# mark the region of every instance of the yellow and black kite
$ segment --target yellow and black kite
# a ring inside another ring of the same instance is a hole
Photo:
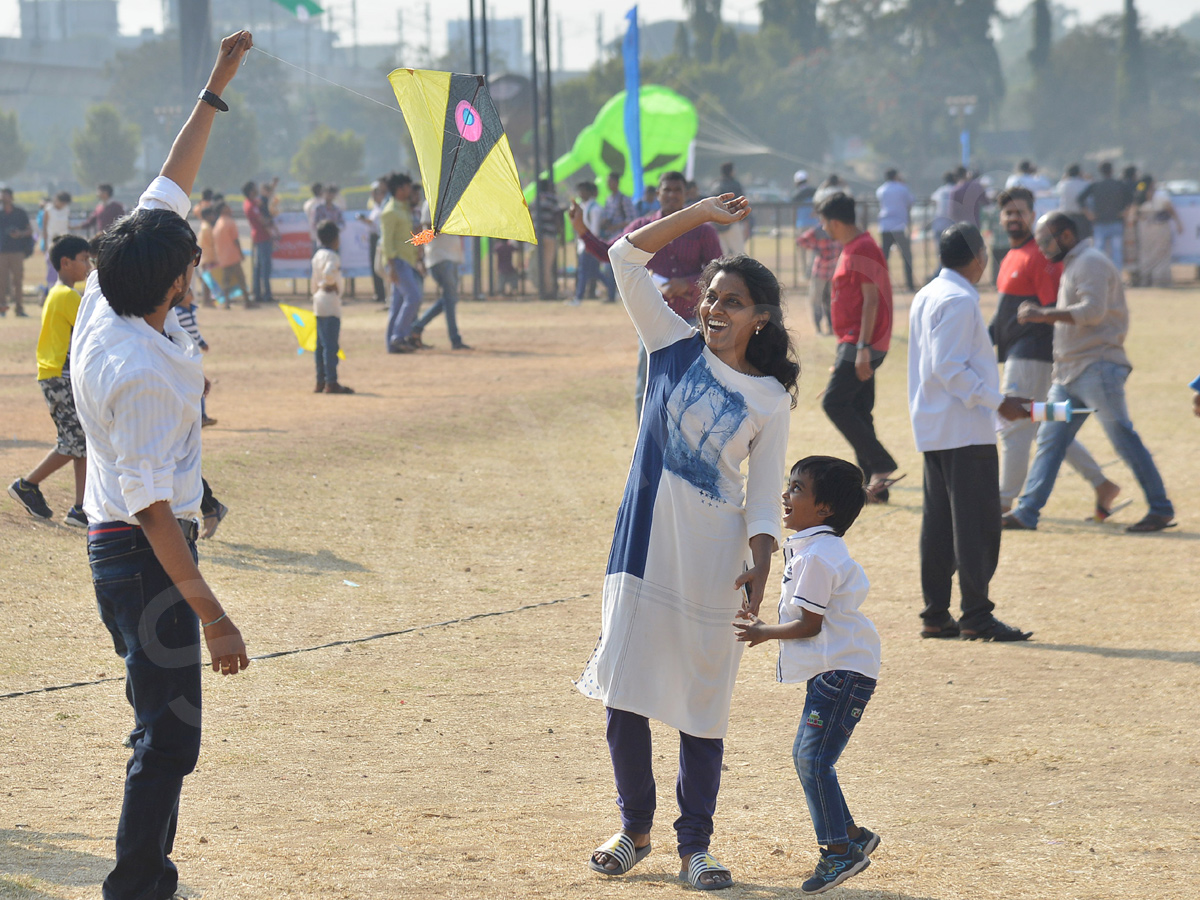
[[[532,221],[522,192],[515,162],[498,113],[482,76],[402,68],[390,73],[389,78],[411,134],[431,214],[432,230],[415,237],[413,243],[423,243],[440,233],[508,238],[536,243]]]

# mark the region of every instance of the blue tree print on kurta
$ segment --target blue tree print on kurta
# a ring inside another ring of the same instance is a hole
[[[715,500],[729,500],[722,496],[718,462],[723,448],[738,430],[747,417],[747,404],[742,394],[727,387],[714,376],[704,359],[700,356],[688,369],[666,403],[668,432],[663,467],[696,487],[701,493]]]

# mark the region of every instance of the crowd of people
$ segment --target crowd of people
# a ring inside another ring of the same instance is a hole
[[[792,756],[819,846],[803,894],[823,893],[866,869],[882,836],[855,821],[835,770],[878,685],[881,641],[862,609],[870,584],[844,538],[867,503],[889,503],[898,465],[874,431],[875,376],[890,350],[894,308],[886,251],[906,253],[912,197],[892,171],[876,196],[888,212],[882,246],[860,224],[855,198],[833,179],[809,195],[816,221],[807,240],[822,259],[820,297],[814,296],[814,322],[831,328],[837,344],[822,407],[857,459],[810,455],[786,465],[800,369],[775,274],[742,251],[751,209],[729,165],[709,198],[698,199],[683,173],[662,173],[651,206],[637,206],[612,183],[604,208],[591,181],[567,210],[585,256],[574,300],[581,300],[593,279],[623,301],[639,338],[638,433],[604,579],[601,637],[576,686],[605,705],[605,729],[620,813],[620,829],[590,854],[588,867],[605,877],[623,876],[650,853],[656,798],[649,720],[679,731],[676,837],[681,879],[701,891],[730,888],[734,873],[710,852],[733,689],[744,648],[779,641],[778,681],[806,685]],[[201,745],[201,639],[214,672],[234,676],[251,664],[243,637],[198,568],[195,542],[227,514],[202,476],[203,349],[192,297],[198,269],[226,300],[240,288],[247,306],[270,301],[273,183],[243,187],[254,261],[253,288],[238,280],[243,258],[228,253],[230,205],[211,192],[193,209],[189,198],[222,97],[253,40],[241,31],[223,40],[211,76],[161,169],[132,212],[108,220],[95,241],[60,232],[48,243],[56,284],[47,291],[37,351],[38,379],[58,435],[56,446],[8,492],[34,516],[50,518],[38,484],[54,471],[72,465],[76,500],[66,521],[88,528],[88,556],[100,615],[124,664],[134,723],[113,867],[102,888],[107,900],[173,896],[179,881],[172,853],[182,785],[197,763]],[[1122,348],[1128,322],[1121,272],[1085,232],[1093,224],[1062,208],[1035,219],[1033,188],[1017,180],[993,198],[1009,245],[1000,266],[1001,303],[989,327],[976,289],[990,262],[977,219],[983,198],[967,181],[948,194],[965,214],[937,230],[939,273],[914,296],[908,320],[908,402],[915,447],[923,456],[920,637],[1016,642],[1032,634],[998,620],[989,591],[1004,530],[1034,530],[1064,457],[1092,482],[1097,519],[1112,515],[1118,491],[1074,438],[1093,413],[1143,489],[1150,510],[1129,532],[1158,532],[1173,525],[1174,511],[1154,462],[1130,421],[1123,386],[1131,368]],[[452,349],[465,349],[454,319],[462,240],[416,244],[408,237],[431,219],[411,176],[393,172],[372,186],[378,298],[391,291],[385,341],[388,353],[416,353],[431,319],[445,314]],[[338,379],[344,214],[335,185],[314,185],[310,204],[317,391],[352,394]],[[776,550],[784,560],[776,624],[760,618]],[[8,241],[33,240],[33,227],[14,213],[9,191],[0,223]],[[425,274],[439,286],[438,302],[418,318]],[[1067,409],[1032,427],[1039,403]],[[960,578],[961,616],[951,613],[953,574]],[[1103,183],[1075,193],[1082,205]]]

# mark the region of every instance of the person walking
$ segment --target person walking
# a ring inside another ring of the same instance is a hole
[[[979,230],[969,223],[958,223],[944,230],[938,252],[942,270],[914,296],[909,323],[908,391],[910,416],[916,447],[924,456],[923,514],[919,541],[923,600],[921,637],[1024,641],[1032,635],[997,620],[988,589],[998,563],[1001,540],[999,478],[994,415],[1013,421],[1030,416],[1019,398],[1006,397],[999,389],[999,378],[975,286],[988,268],[987,250]],[[962,613],[957,621],[950,611],[953,576],[958,572]]]
[[[26,211],[15,204],[12,189],[3,185],[0,189],[0,316],[5,315],[11,304],[16,317],[26,317],[23,302],[23,290],[24,260],[32,254],[34,244],[33,229]]]
[[[409,241],[413,230],[413,215],[411,205],[413,186],[412,178],[405,173],[393,173],[385,180],[390,197],[380,217],[380,252],[391,289],[391,302],[385,337],[388,353],[398,354],[414,352],[416,348],[412,342],[412,327],[418,313],[423,291],[424,270],[419,249]]]
[[[997,193],[996,201],[1002,226],[1012,245],[1000,265],[998,308],[988,329],[1003,367],[1003,393],[1044,403],[1051,385],[1054,327],[1047,324],[1017,322],[1019,306],[1032,301],[1044,307],[1055,305],[1063,266],[1048,261],[1038,249],[1031,230],[1035,220],[1033,195],[1026,189],[1017,187]],[[1001,512],[1008,513],[1026,481],[1032,444],[1038,425],[1029,418],[1006,421],[999,430],[1002,458],[1000,481]],[[1109,517],[1120,488],[1107,477],[1083,444],[1076,439],[1069,446],[1066,457],[1071,466],[1095,488],[1095,518],[1101,521]]]
[[[915,201],[911,192],[900,178],[897,169],[887,169],[884,183],[877,188],[876,195],[879,205],[879,222],[885,266],[889,264],[891,247],[896,246],[899,250],[903,263],[906,288],[911,292],[915,290],[910,236],[911,220],[911,209]]]
[[[889,349],[892,327],[892,289],[883,254],[871,235],[857,227],[854,199],[838,192],[820,202],[816,210],[825,231],[843,247],[832,281],[831,320],[838,342],[834,365],[822,402],[823,409],[854,450],[858,464],[868,479],[868,493],[872,502],[887,503],[897,464],[876,436],[873,419],[875,396],[875,371],[883,362]]]
[[[1091,239],[1079,239],[1069,216],[1054,211],[1039,219],[1034,236],[1046,259],[1064,264],[1056,306],[1049,310],[1029,301],[1018,309],[1018,322],[1055,324],[1053,374],[1047,403],[1071,402],[1075,407],[1094,411],[1115,450],[1135,474],[1149,506],[1149,512],[1138,522],[1125,528],[1127,532],[1146,533],[1173,527],[1174,510],[1155,463],[1129,418],[1124,386],[1132,367],[1123,347],[1128,328],[1128,311],[1120,273],[1108,258],[1094,247]],[[1045,421],[1039,426],[1036,453],[1023,493],[1014,509],[1003,518],[1003,528],[1034,531],[1041,512],[1051,493],[1067,448],[1091,413],[1076,413],[1068,421]]]

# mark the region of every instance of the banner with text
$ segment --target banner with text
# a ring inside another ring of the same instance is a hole
[[[272,255],[272,278],[308,278],[311,274],[311,259],[314,252],[307,216],[302,212],[283,212],[276,217],[275,223],[279,233]],[[339,251],[343,276],[349,278],[370,277],[372,273],[372,261],[370,257],[370,230],[368,224],[360,218],[366,211],[346,211],[344,224],[341,230]]]

